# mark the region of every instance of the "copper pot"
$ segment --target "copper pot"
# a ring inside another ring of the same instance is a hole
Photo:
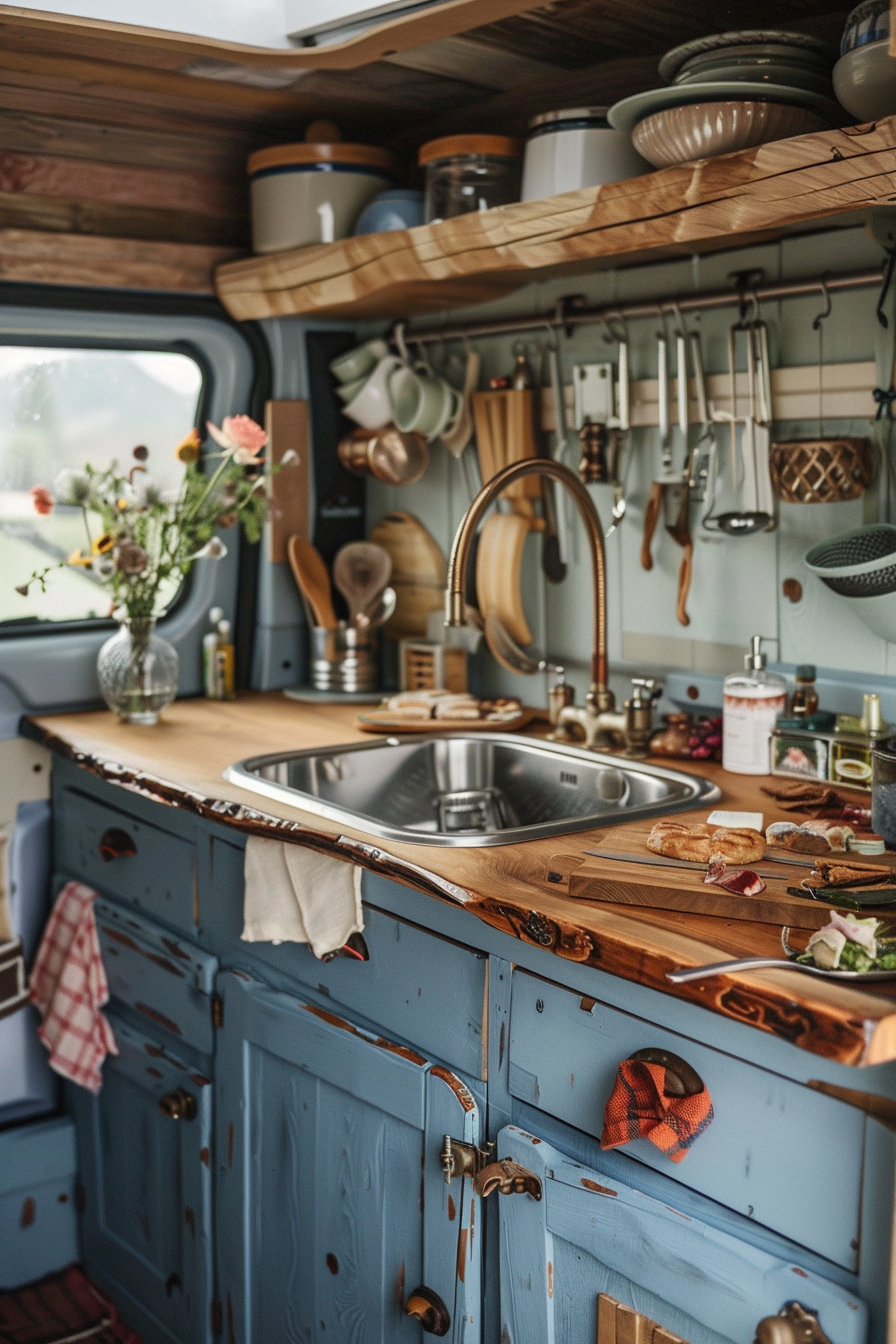
[[[372,475],[386,484],[400,486],[412,484],[422,477],[428,464],[428,450],[425,438],[416,432],[402,432],[392,424],[376,431],[357,429],[340,441],[337,449],[339,460],[346,469],[356,475]]]

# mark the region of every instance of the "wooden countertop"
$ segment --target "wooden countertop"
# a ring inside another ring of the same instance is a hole
[[[22,723],[25,734],[110,782],[153,799],[253,833],[276,836],[345,858],[440,898],[439,878],[459,885],[471,894],[465,909],[492,926],[567,959],[589,965],[694,1002],[730,1018],[787,1039],[799,1047],[849,1065],[870,1065],[896,1059],[896,985],[859,989],[773,970],[731,974],[673,987],[665,977],[666,970],[747,955],[780,955],[779,926],[700,914],[572,899],[568,894],[568,875],[586,860],[591,871],[603,862],[586,856],[587,849],[612,848],[625,827],[607,828],[514,845],[479,848],[443,848],[385,841],[267,799],[223,780],[223,770],[246,756],[371,740],[355,727],[352,707],[296,703],[277,693],[249,693],[230,703],[184,700],[169,707],[157,728],[126,726],[106,711],[32,718]],[[765,812],[766,822],[777,817],[773,801],[758,791],[761,780],[733,776],[701,762],[700,772],[712,776],[723,790],[720,806]],[[339,843],[340,835],[374,843],[380,857],[364,856]],[[642,870],[606,863],[607,884]],[[710,809],[690,813],[690,820],[704,820]]]

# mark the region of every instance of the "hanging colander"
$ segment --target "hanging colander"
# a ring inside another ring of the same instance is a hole
[[[805,555],[804,564],[835,592],[849,598],[868,598],[896,593],[896,526],[885,524],[864,526],[836,536],[814,546]]]

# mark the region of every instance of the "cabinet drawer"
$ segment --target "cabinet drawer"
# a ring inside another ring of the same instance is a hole
[[[67,877],[76,877],[106,895],[112,895],[137,907],[188,933],[194,932],[197,921],[197,876],[195,846],[192,842],[138,819],[125,811],[97,801],[73,789],[63,789],[56,796],[56,868]]]
[[[243,917],[244,849],[216,839],[212,846],[212,898],[203,909],[203,927],[214,925],[217,946],[240,946],[246,955],[329,997],[332,1002],[474,1078],[485,1078],[484,1042],[486,1009],[487,957],[365,904],[364,937],[371,957],[366,963],[339,957],[325,963],[317,959],[305,944],[239,944]]]
[[[162,1029],[208,1055],[213,1054],[212,998],[218,959],[184,942],[140,916],[105,899],[98,899],[94,906],[99,939],[111,997],[138,1012],[146,1023]]]
[[[699,1073],[712,1097],[715,1118],[680,1164],[673,1164],[645,1138],[634,1142],[622,1151],[851,1270],[857,1266],[864,1117],[860,1111],[780,1076],[518,970],[513,977],[510,1048],[510,1089],[514,1096],[600,1138],[605,1105],[612,1090],[618,1063],[639,1049],[658,1046],[682,1057]],[[822,1161],[826,1139],[837,1156],[834,1161]]]

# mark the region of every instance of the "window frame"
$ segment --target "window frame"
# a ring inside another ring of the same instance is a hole
[[[194,296],[87,290],[0,283],[0,344],[70,348],[157,350],[186,354],[199,364],[203,380],[199,415],[219,422],[225,415],[244,412],[262,420],[264,402],[270,394],[271,371],[268,344],[258,323],[234,323],[214,299]],[[100,617],[0,627],[0,736],[8,736],[21,713],[92,707],[100,703],[95,670],[96,654],[115,624]],[[221,606],[239,631],[240,642],[252,642],[255,603],[247,599],[246,570],[251,574],[257,562],[257,547],[248,547],[237,527],[227,533],[228,555],[221,561],[199,560],[158,629],[179,651],[181,662],[179,696],[201,693],[201,639],[207,628],[207,612],[213,606]]]
[[[0,327],[0,348],[15,346],[31,348],[118,351],[174,353],[190,358],[199,368],[202,382],[196,413],[196,426],[203,426],[210,415],[213,402],[214,370],[203,351],[189,343],[181,341],[165,343],[135,340],[74,339],[53,339],[39,340],[26,337],[15,339],[6,338]],[[119,624],[111,617],[88,617],[60,621],[38,620],[32,623],[27,617],[19,624],[0,622],[0,643],[25,633],[43,638],[52,637],[60,633],[99,629],[111,632]],[[179,589],[175,599],[166,612],[166,617],[175,615],[184,602],[188,601],[194,575],[192,570]],[[204,448],[202,462],[204,467],[207,455]]]

